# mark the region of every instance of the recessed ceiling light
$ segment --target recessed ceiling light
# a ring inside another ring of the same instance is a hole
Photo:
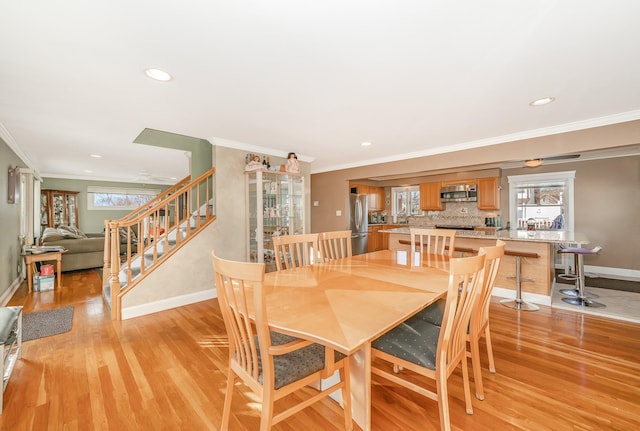
[[[93,158],[102,158],[102,156],[98,154],[90,154],[90,157]]]
[[[538,99],[531,102],[530,105],[531,106],[535,107],[542,106],[546,105],[554,101],[556,99],[553,97],[546,97],[544,98]]]
[[[146,69],[145,70],[145,74],[149,77],[155,80],[162,81],[170,81],[173,77],[168,73],[162,70],[153,68],[148,68]]]
[[[91,173],[94,171],[87,169],[86,169],[82,172],[87,173]]]
[[[370,142],[363,142],[362,141],[361,146],[365,147],[370,146],[373,144]]]

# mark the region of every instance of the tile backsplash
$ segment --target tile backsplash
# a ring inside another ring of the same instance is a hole
[[[460,225],[485,226],[485,217],[497,217],[501,211],[485,211],[479,210],[475,202],[447,202],[444,211],[427,211],[424,216],[406,217],[408,225],[433,225],[437,224],[446,225]]]

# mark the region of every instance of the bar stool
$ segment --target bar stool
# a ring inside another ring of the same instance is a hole
[[[577,295],[574,297],[562,298],[563,302],[573,305],[597,308],[606,308],[604,304],[594,301],[586,296],[585,291],[584,260],[584,255],[598,255],[603,247],[597,246],[592,249],[584,248],[573,248],[567,247],[558,249],[558,253],[565,253],[574,254],[574,258],[576,262],[575,266],[576,276],[577,277],[576,282]]]
[[[575,253],[574,256],[574,272],[572,273],[568,272],[556,275],[558,276],[556,277],[566,280],[574,282],[574,288],[564,289],[560,289],[559,292],[564,295],[572,297],[578,297],[580,293],[578,286],[578,281],[580,277],[578,275],[576,269],[579,265],[578,258],[579,254]],[[584,293],[584,297],[591,299],[595,299],[600,296],[589,291],[588,293],[585,288]],[[562,250],[567,248],[563,244],[559,244],[560,250],[558,250],[558,254]]]
[[[540,309],[537,305],[528,303],[523,300],[521,286],[522,282],[532,282],[532,279],[522,278],[521,274],[522,262],[522,257],[533,258],[537,258],[540,256],[536,253],[524,252],[508,250],[505,250],[505,255],[511,255],[515,257],[516,267],[516,273],[515,277],[507,277],[510,279],[516,279],[516,297],[514,300],[508,299],[504,299],[500,301],[503,305],[514,309],[528,311],[536,311]]]

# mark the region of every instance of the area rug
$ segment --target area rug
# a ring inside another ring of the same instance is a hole
[[[22,340],[27,341],[64,333],[71,330],[74,310],[74,306],[67,306],[55,309],[37,312],[27,313],[23,315],[23,327]]]

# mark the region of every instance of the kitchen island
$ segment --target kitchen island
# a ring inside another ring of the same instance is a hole
[[[588,243],[586,236],[580,233],[565,231],[541,231],[505,230],[490,231],[458,230],[456,235],[454,256],[463,256],[477,253],[480,247],[495,245],[497,239],[505,241],[505,255],[501,263],[499,272],[496,279],[494,294],[503,297],[515,297],[516,284],[515,279],[516,266],[515,261],[515,255],[522,255],[522,278],[530,280],[522,282],[522,291],[528,300],[545,305],[551,305],[551,290],[555,275],[555,249],[554,245],[559,243],[580,245]],[[410,250],[410,234],[409,227],[402,228],[384,229],[379,231],[384,235],[388,235],[388,247],[392,250]]]

